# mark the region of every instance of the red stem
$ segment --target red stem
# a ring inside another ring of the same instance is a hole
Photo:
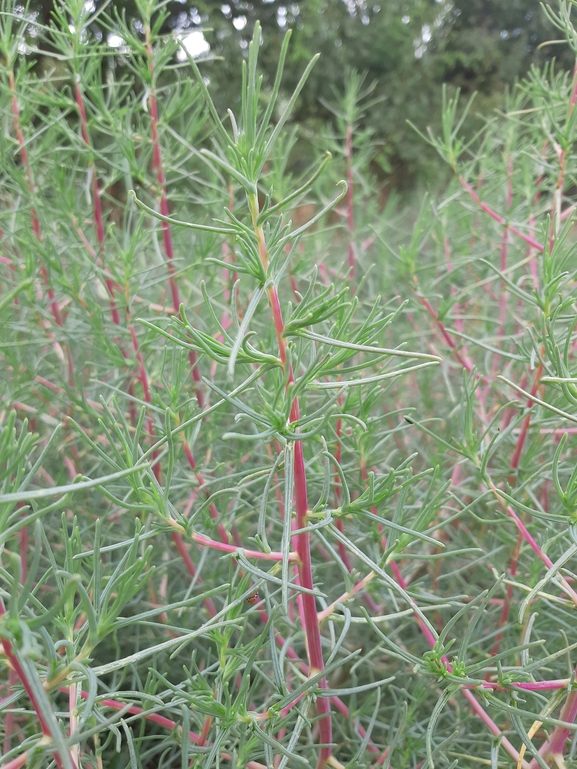
[[[476,192],[466,180],[461,176],[459,176],[459,181],[463,187],[484,212],[500,224],[504,226],[513,233],[540,252],[544,252],[544,245],[540,243],[530,236],[522,232],[514,226],[509,224],[506,220],[486,204],[482,202]]]
[[[27,750],[18,757],[14,759],[3,765],[2,769],[19,769],[27,764],[28,760],[30,756]]]
[[[20,680],[36,713],[43,734],[52,742],[53,740],[52,731],[43,714],[41,706],[31,685],[25,670],[23,668],[17,655],[14,651],[12,643],[6,638],[2,638],[1,642],[4,653],[10,665]],[[64,769],[62,757],[58,752],[54,752],[54,759],[59,769]],[[6,615],[5,608],[2,600],[0,598],[0,616]],[[75,766],[74,762],[69,752],[71,763]]]
[[[151,722],[168,729],[172,731],[177,731],[180,727],[178,723],[157,713],[146,713],[144,709],[138,706],[134,705],[125,710],[128,714],[135,715],[143,714],[144,719]],[[112,699],[99,700],[99,705],[110,708],[114,710],[124,710],[126,707],[126,703]],[[189,731],[189,739],[197,745],[201,744],[202,736],[192,731]],[[256,761],[251,761],[246,763],[247,769],[266,769],[268,768]],[[219,754],[227,761],[231,761],[232,758],[230,754],[223,752]],[[84,699],[90,698],[90,693],[86,691],[81,691],[80,696]],[[66,688],[62,686],[61,691],[66,692]]]
[[[105,231],[102,212],[100,191],[95,166],[92,161],[91,168],[91,180],[94,220],[100,255],[95,254],[84,234],[80,231],[82,239],[86,246],[97,259],[98,264],[102,265],[101,257],[104,251]],[[148,377],[133,324],[129,320],[129,328],[132,344],[137,360],[140,380],[143,388],[144,400],[150,404],[151,398]],[[88,149],[92,150],[87,118],[83,95],[78,79],[75,89],[75,98],[79,113],[82,137]],[[192,578],[196,577],[196,569],[182,537],[178,532],[174,532],[172,538],[176,548]],[[106,284],[109,293],[112,319],[115,325],[120,325],[120,317],[114,297],[115,282],[107,275]],[[210,597],[203,602],[210,616],[216,615],[216,608],[213,601]],[[149,416],[148,423],[148,430],[153,441],[155,434],[153,419]],[[160,148],[157,140],[156,123],[153,123],[153,133],[156,138],[155,148],[160,152]],[[160,479],[160,465],[156,462],[153,467],[156,477]],[[195,465],[194,460],[186,442],[184,451],[188,450],[187,457]],[[168,240],[171,250],[172,242],[168,229]],[[159,452],[154,452],[153,460],[157,459]],[[161,163],[159,172],[163,175]],[[174,267],[170,262],[169,269]],[[177,291],[176,285],[173,280],[174,287]],[[123,349],[123,355],[127,355]]]
[[[101,257],[103,256],[105,236],[105,232],[101,201],[101,195],[94,160],[90,160],[90,168],[93,212],[97,239],[100,255],[97,259],[98,264],[102,265]],[[87,148],[92,152],[92,147],[88,130],[88,123],[83,94],[80,85],[78,74],[75,89],[75,98],[79,113],[82,138]],[[109,275],[105,275],[105,283],[109,294],[109,298],[112,320],[115,325],[120,325],[120,318],[116,302],[114,296],[115,284]]]
[[[553,765],[561,767],[565,766],[563,755],[565,745],[573,730],[567,727],[557,726],[553,730],[551,736],[542,746],[538,753],[544,758],[552,757]],[[573,690],[568,695],[564,705],[560,713],[559,719],[568,723],[573,723],[577,717],[577,690]],[[530,763],[530,769],[536,769],[539,765],[535,758]]]
[[[524,419],[522,425],[516,444],[515,450],[510,463],[511,471],[514,473],[518,468],[521,456],[530,425],[532,412],[529,410]],[[540,384],[540,380],[543,372],[542,364],[539,362],[532,387],[530,392],[532,396],[536,396]],[[531,409],[534,402],[529,398],[526,405],[527,409]]]
[[[304,625],[309,663],[309,675],[314,675],[324,671],[324,664],[320,631],[314,595],[310,593],[299,593],[297,600]],[[306,527],[308,514],[308,499],[306,473],[303,451],[303,442],[296,440],[294,444],[294,493],[296,517],[296,529],[301,530]],[[322,744],[319,754],[317,769],[322,769],[332,754],[332,724],[329,698],[318,696],[316,704],[320,740]],[[296,551],[298,555],[298,573],[300,585],[310,590],[314,588],[309,532],[303,531],[296,535]],[[280,358],[285,371],[287,366],[286,343],[283,335],[284,326],[278,294],[275,285],[268,287],[268,295],[273,317]],[[265,273],[268,267],[268,254],[263,228],[257,224],[259,211],[257,197],[251,197],[250,204],[253,225],[259,246],[259,252]],[[291,404],[290,420],[293,424],[300,420],[300,408],[298,398],[294,398]],[[294,381],[292,366],[288,367],[287,390]],[[325,677],[319,683],[319,688],[329,688]]]
[[[194,472],[198,483],[201,488],[205,485],[204,477],[197,467],[197,464],[191,449],[188,443],[183,436],[183,446],[186,458],[191,468]],[[229,543],[229,536],[223,524],[219,521],[220,515],[215,505],[211,502],[209,505],[209,511],[213,519],[218,520],[217,529],[223,543]],[[210,497],[208,490],[204,489],[207,499]]]
[[[307,666],[300,659],[298,655],[283,636],[279,632],[275,631],[275,640],[280,649],[286,649],[286,654],[288,658],[296,662],[301,670],[307,674]],[[347,719],[350,715],[350,710],[342,700],[337,696],[331,696],[330,701]],[[366,736],[366,731],[360,724],[356,718],[353,726],[359,735],[363,738]],[[264,611],[260,611],[261,618],[264,624],[268,623],[269,615]],[[367,746],[368,750],[374,753],[381,752],[375,747],[373,743],[369,742]]]
[[[557,726],[553,730],[551,736],[542,746],[539,752],[544,759],[550,756],[555,764],[560,766],[564,765],[563,755],[566,742],[573,731],[567,727]],[[560,217],[566,164],[566,151],[561,149],[559,158],[560,167],[553,198],[549,238],[549,247],[551,252],[555,242],[557,224]],[[574,722],[577,717],[577,691],[573,690],[569,694],[561,711],[560,720],[570,723]],[[577,61],[573,73],[573,89],[568,111],[568,118],[570,118],[577,102]],[[529,427],[530,413],[528,413],[524,421],[519,438],[518,446],[524,442]],[[535,395],[537,390],[542,370],[540,363],[530,395]],[[536,769],[538,762],[534,758],[530,764],[531,769]],[[527,404],[529,408],[534,404],[529,400]]]
[[[149,106],[151,118],[151,128],[153,147],[153,163],[160,195],[159,203],[160,213],[164,216],[170,216],[167,192],[166,178],[162,158],[162,154],[158,130],[158,108],[154,83],[155,79],[154,64],[150,25],[146,24],[145,30],[146,40],[146,49],[149,62],[149,69],[151,77],[151,83],[149,99]],[[162,221],[161,225],[164,250],[166,255],[170,289],[174,311],[177,315],[180,310],[181,300],[176,277],[176,272],[174,264],[174,249],[170,224],[166,221]],[[192,374],[196,387],[196,394],[199,407],[202,408],[204,404],[204,394],[201,388],[201,376],[198,366],[196,352],[189,349],[189,359],[192,369]]]
[[[430,303],[425,297],[417,293],[416,295],[419,302],[423,305],[435,322],[439,330],[458,362],[470,373],[473,369],[473,365],[469,360],[463,357],[449,333]],[[488,382],[487,378],[481,375],[477,374],[477,376],[483,383],[487,384]]]
[[[480,718],[494,735],[501,738],[501,743],[505,749],[515,760],[519,760],[519,753],[503,734],[497,725],[489,716],[484,709],[478,702],[471,691],[462,688],[461,692],[473,710]],[[423,634],[432,648],[434,648],[436,643],[434,636],[417,613],[415,611],[415,618]],[[397,563],[391,562],[391,569],[399,585],[405,590],[408,586],[401,573]],[[452,672],[452,667],[447,657],[444,655],[440,658],[446,666],[448,672]],[[410,603],[416,606],[414,599],[407,594]],[[528,764],[523,761],[522,766],[527,769]]]
[[[20,583],[25,584],[27,577],[28,570],[27,557],[29,545],[28,528],[24,525],[20,531]],[[12,736],[14,729],[14,714],[11,710],[6,713],[5,719],[4,738],[3,750],[5,754],[10,751],[12,744]],[[17,681],[17,676],[14,669],[10,669],[8,676],[8,691],[12,691]],[[17,504],[18,508],[24,507],[24,503],[21,502]]]
[[[14,129],[16,136],[23,168],[25,172],[28,189],[32,196],[36,189],[26,147],[23,133],[20,126],[20,114],[17,97],[15,79],[11,68],[8,72],[9,86],[11,94],[11,105]],[[40,271],[41,276],[46,286],[46,291],[49,301],[51,312],[55,322],[59,327],[63,327],[63,321],[59,306],[50,283],[48,272],[45,266],[41,266]],[[39,221],[36,210],[31,203],[31,209],[32,231],[40,243],[42,239]],[[66,353],[68,369],[68,381],[72,386],[74,378],[74,367],[70,347],[66,344]]]
[[[14,128],[16,135],[23,167],[26,175],[28,189],[31,193],[35,191],[31,168],[29,164],[27,151],[25,144],[24,136],[20,126],[20,115],[17,97],[14,74],[12,70],[8,70],[9,86],[11,93],[11,104]],[[31,214],[33,231],[38,241],[41,238],[39,222],[35,208],[31,205]]]
[[[206,546],[226,553],[237,554],[241,551],[246,557],[251,558],[268,561],[279,562],[283,560],[283,553],[279,551],[274,551],[266,553],[261,551],[249,549],[229,543],[216,541],[202,534],[192,533],[190,536],[193,541],[202,546]],[[299,557],[298,548],[296,552],[289,552],[288,557],[289,562],[299,562]]]

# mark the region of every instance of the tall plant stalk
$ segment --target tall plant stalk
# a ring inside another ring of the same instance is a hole
[[[382,211],[372,170],[380,155],[362,114],[378,107],[361,75],[350,71],[328,107],[335,117],[317,159],[304,171],[298,129],[289,126],[314,60],[289,94],[284,86],[290,34],[281,42],[277,75],[269,83],[259,73],[260,25],[247,48],[238,99],[223,119],[210,93],[214,60],[189,59],[177,51],[189,29],[167,33],[167,11],[153,0],[137,0],[138,22],[80,0],[59,2],[47,27],[9,1],[0,11],[0,113],[8,130],[0,172],[0,358],[0,645],[1,769],[45,762],[61,767],[177,766],[324,767],[391,766],[400,769],[512,764],[525,769],[571,765],[576,716],[574,641],[577,479],[573,458],[576,429],[574,267],[571,155],[575,139],[575,74],[535,69],[475,138],[464,138],[467,109],[445,95],[441,136],[426,136],[456,174],[445,195],[424,198],[416,211],[390,198]],[[572,2],[547,12],[577,53]],[[31,43],[58,67],[37,72],[20,53]],[[65,362],[64,341],[74,358],[74,377]]]
[[[153,165],[159,192],[159,211],[165,217],[169,217],[169,209],[166,178],[163,164],[161,147],[159,135],[159,122],[154,51],[151,40],[151,30],[150,19],[153,6],[148,2],[141,2],[140,7],[144,20],[146,53],[150,78],[150,91],[148,99],[153,150]],[[169,222],[165,219],[161,222],[162,238],[168,269],[170,292],[174,312],[178,314],[181,303],[180,293],[176,279],[175,259],[173,240]],[[195,350],[189,350],[189,357],[193,378],[195,382],[197,399],[201,409],[204,404],[204,395],[200,385],[201,377],[197,362]]]

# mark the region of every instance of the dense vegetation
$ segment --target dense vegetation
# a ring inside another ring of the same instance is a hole
[[[442,197],[425,197],[416,212],[391,194],[384,209],[375,177],[376,135],[364,118],[380,97],[367,78],[349,69],[340,93],[324,98],[335,123],[300,153],[302,138],[290,120],[303,106],[318,63],[303,63],[291,94],[281,84],[293,42],[287,34],[276,46],[277,73],[261,79],[259,56],[272,57],[257,23],[229,112],[213,101],[204,73],[228,62],[178,61],[178,42],[164,33],[170,18],[153,0],[135,0],[138,24],[79,0],[66,0],[47,24],[34,22],[35,47],[48,51],[57,68],[40,67],[30,51],[30,19],[10,2],[0,14],[1,207],[0,214],[0,767],[98,768],[262,767],[570,767],[576,764],[575,611],[577,604],[576,331],[574,218],[577,74],[536,67],[473,138],[463,130],[471,102],[441,90],[439,128],[416,137],[443,160],[453,178]],[[552,29],[577,54],[572,2],[545,10]],[[105,65],[98,25],[124,42]]]
[[[504,93],[534,65],[541,66],[555,58],[559,69],[573,69],[573,54],[541,7],[540,0],[373,0],[308,0],[290,3],[283,0],[171,0],[162,4],[165,12],[157,33],[178,36],[209,59],[203,63],[203,74],[210,79],[210,92],[220,111],[239,105],[241,65],[258,19],[264,32],[260,55],[260,69],[269,88],[272,84],[281,43],[287,28],[293,31],[280,98],[288,98],[308,61],[318,53],[322,53],[291,118],[301,129],[300,155],[312,161],[314,137],[322,136],[334,125],[328,103],[341,93],[346,72],[351,69],[366,73],[366,86],[373,85],[375,101],[363,112],[362,127],[373,132],[371,164],[380,184],[406,192],[424,185],[437,187],[447,179],[435,155],[407,129],[407,118],[423,131],[429,125],[440,131],[441,87],[446,83],[452,95],[457,87],[465,96],[478,92],[475,111],[486,116],[502,106]],[[84,33],[99,45],[118,76],[126,62],[118,53],[119,38],[111,39],[111,26],[96,13]],[[144,32],[135,0],[92,0],[93,11],[106,5],[109,14],[121,13],[133,35],[143,38]],[[55,0],[30,0],[28,7],[31,17],[48,25],[55,5]],[[47,70],[55,66],[52,57],[36,55],[37,40],[29,36],[29,57]],[[473,115],[464,128],[471,136],[483,123]],[[40,46],[46,54],[54,49],[49,34]]]

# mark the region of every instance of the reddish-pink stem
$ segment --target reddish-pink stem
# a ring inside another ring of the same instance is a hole
[[[566,743],[574,730],[559,725],[554,728],[550,737],[542,746],[538,753],[545,759],[551,755],[553,765],[561,767],[565,766],[563,758],[563,754]],[[568,695],[560,714],[559,719],[567,723],[573,723],[577,718],[577,690],[573,689]],[[530,769],[536,769],[539,765],[535,758],[530,763]]]
[[[19,769],[27,764],[30,757],[29,753],[30,752],[26,751],[18,757],[12,760],[5,764],[3,764],[2,769]]]
[[[208,537],[202,534],[192,533],[189,537],[199,545],[205,546],[228,553],[235,554],[242,554],[249,558],[253,558],[268,561],[278,562],[283,560],[283,553],[274,551],[267,553],[260,551],[245,548],[223,542],[219,542]],[[289,552],[288,557],[289,562],[299,563],[300,555],[297,548],[296,552]]]
[[[170,216],[166,187],[166,180],[163,168],[158,132],[158,112],[156,96],[152,90],[149,99],[149,106],[151,118],[151,127],[153,146],[153,165],[156,172],[160,195],[159,205],[160,213],[164,216]],[[170,224],[162,220],[161,225],[164,249],[167,259],[167,264],[171,294],[174,311],[178,313],[181,302],[179,289],[175,277],[176,272],[173,261],[174,257],[174,251]]]
[[[494,735],[501,737],[501,743],[505,749],[515,760],[519,760],[519,753],[511,743],[503,736],[502,732],[478,702],[471,691],[462,688],[461,692],[473,710]],[[415,618],[423,634],[432,648],[434,648],[436,643],[434,636],[418,614],[415,613]],[[391,563],[391,569],[399,585],[405,589],[408,587],[396,563]],[[441,658],[447,668],[448,672],[452,672],[452,667],[447,657],[444,654]],[[525,762],[521,765],[526,769],[528,768],[528,764]],[[409,595],[409,601],[416,606],[414,601]]]
[[[141,707],[134,705],[126,707],[126,703],[112,699],[107,699],[99,701],[100,706],[109,708],[115,710],[123,710],[132,715],[143,715],[144,719],[151,722],[168,729],[171,731],[177,731],[181,728],[178,723],[168,718],[157,713],[148,713]],[[193,742],[198,745],[202,744],[202,736],[192,731],[189,731],[189,739]],[[250,761],[245,765],[250,769],[267,769],[264,765],[254,761]],[[220,754],[227,762],[233,759],[230,754],[223,752]],[[88,691],[81,691],[80,696],[84,699],[88,699],[90,695]],[[60,691],[67,691],[63,687]]]
[[[104,248],[105,232],[101,201],[101,197],[95,165],[91,160],[90,167],[93,213],[97,239],[100,254],[96,259],[101,266]],[[79,113],[82,138],[86,146],[91,153],[92,147],[88,130],[88,123],[83,93],[77,75],[77,80],[75,88],[75,98]],[[108,293],[112,319],[115,325],[120,325],[120,318],[118,308],[114,297],[115,285],[108,273],[105,277],[105,282]]]
[[[459,176],[459,181],[463,187],[484,212],[500,224],[504,226],[511,232],[523,240],[538,251],[543,253],[544,249],[544,245],[540,243],[530,236],[522,232],[514,226],[509,224],[506,219],[501,216],[486,204],[482,202],[473,187],[461,176]]]
[[[302,440],[294,442],[294,493],[296,517],[295,526],[301,532],[296,535],[296,551],[298,555],[298,571],[299,583],[303,587],[313,591],[314,585],[310,545],[310,533],[302,530],[307,526],[308,508],[307,483]],[[297,602],[305,630],[309,663],[309,675],[314,675],[324,671],[324,664],[320,631],[314,595],[310,593],[298,593]],[[323,745],[319,752],[318,769],[322,769],[332,754],[332,724],[329,698],[318,697],[316,702],[320,740]],[[284,325],[276,286],[272,285],[268,289],[268,296],[272,312],[280,359],[285,370],[287,366],[286,343],[283,335]],[[268,267],[268,254],[263,228],[257,224],[258,214],[258,201],[255,197],[250,200],[252,220],[259,246],[259,253],[265,272]],[[293,398],[290,411],[290,421],[294,424],[300,420],[300,408],[298,398]],[[287,388],[295,382],[292,366],[288,367]],[[319,681],[319,688],[329,688],[325,677]]]
[[[511,485],[514,485],[515,479],[514,474],[518,467],[531,420],[531,412],[529,411],[525,417],[517,440],[515,449],[510,464],[512,474],[509,479]],[[503,606],[499,623],[500,628],[507,622],[509,614],[512,595],[512,586],[508,584],[506,592],[506,600]],[[516,574],[519,555],[522,541],[524,537],[524,532],[519,526],[519,532],[517,542],[511,563],[510,572],[513,577]],[[533,385],[531,391],[531,395],[535,396],[538,389],[542,372],[542,366],[539,362],[537,369]],[[499,633],[496,638],[491,654],[497,654],[503,634]],[[529,410],[533,404],[533,400],[528,400],[527,407]]]
[[[202,488],[205,484],[204,478],[202,474],[198,469],[193,453],[187,441],[183,437],[183,446],[186,458],[191,468],[195,474],[200,488]],[[220,520],[220,515],[214,503],[210,502],[209,505],[209,511],[213,519],[218,520],[217,529],[223,543],[229,543],[229,536],[224,526]],[[208,490],[205,490],[207,500],[210,496]]]
[[[25,670],[22,666],[18,657],[14,650],[11,641],[4,637],[1,640],[1,644],[7,659],[11,667],[15,672],[22,684],[36,713],[43,734],[52,742],[53,738],[51,728],[44,716],[42,707],[31,685]],[[59,769],[64,769],[62,757],[58,752],[54,752],[54,759]],[[5,614],[4,602],[0,599],[0,617]],[[70,760],[73,766],[76,766],[69,752]]]
[[[522,426],[516,444],[515,450],[512,457],[510,465],[513,473],[517,470],[530,425],[531,419],[531,411],[528,411],[523,421]],[[533,384],[530,392],[532,396],[536,396],[543,371],[542,365],[540,361],[537,367]],[[534,402],[530,399],[526,403],[527,409],[531,409]]]
[[[145,31],[146,37],[146,48],[151,78],[151,86],[148,100],[151,119],[151,128],[153,148],[153,164],[159,189],[159,203],[160,213],[166,217],[170,217],[167,188],[158,129],[158,107],[154,83],[155,77],[154,62],[150,27],[147,23]],[[174,249],[171,228],[169,222],[162,221],[161,226],[164,249],[166,255],[170,289],[175,313],[179,313],[181,302],[180,294],[176,280],[176,272],[174,264]],[[192,369],[192,374],[196,387],[197,400],[200,408],[204,406],[204,394],[201,387],[201,377],[195,350],[189,350],[189,359]]]
[[[545,554],[528,530],[525,524],[519,517],[512,507],[506,504],[501,497],[499,489],[489,480],[489,486],[495,493],[501,502],[504,509],[514,522],[525,540],[548,569],[551,569],[554,565],[550,558]],[[561,577],[559,582],[565,592],[571,599],[577,607],[577,594],[569,584],[566,578]]]
[[[308,671],[306,664],[300,660],[299,656],[290,645],[287,645],[286,639],[277,631],[275,631],[275,639],[278,646],[282,649],[286,649],[287,657],[296,662],[301,670],[306,674]],[[342,700],[337,696],[331,696],[330,701],[347,719],[350,715],[350,710]],[[366,730],[357,722],[354,727],[358,734],[363,738],[366,736]],[[264,624],[268,623],[269,616],[264,610],[260,610],[260,615]],[[370,752],[380,752],[370,741],[367,747]]]
[[[98,180],[94,163],[91,163],[91,179],[94,220],[100,255],[95,253],[82,231],[81,235],[84,243],[101,266],[101,257],[104,251],[105,233]],[[133,348],[137,360],[139,372],[139,378],[143,387],[144,399],[147,403],[151,403],[151,397],[147,373],[133,324],[129,320],[129,329]],[[82,137],[88,149],[92,150],[83,95],[78,80],[75,89],[75,99],[79,111]],[[196,577],[196,569],[180,533],[174,532],[172,536],[175,545],[191,577]],[[115,285],[111,277],[106,276],[106,285],[109,293],[112,319],[116,326],[120,324],[120,318],[114,297]],[[204,603],[208,613],[213,617],[216,613],[216,608],[212,598],[207,598]],[[150,436],[153,440],[155,433],[153,420],[150,416],[147,423]],[[158,479],[160,475],[160,465],[155,462],[153,469]],[[158,451],[153,454],[153,461],[158,457]],[[152,129],[156,133],[156,123]],[[171,246],[169,230],[168,237]],[[185,443],[185,449],[189,446]]]
[[[32,195],[36,188],[34,181],[23,134],[20,125],[20,114],[17,96],[15,80],[13,71],[9,70],[8,74],[11,97],[11,103],[13,123],[19,149],[20,156],[26,177],[27,187]],[[60,327],[64,325],[59,305],[56,300],[54,292],[50,284],[49,276],[46,267],[42,266],[39,271],[45,284],[52,315],[56,324]],[[35,238],[40,242],[42,238],[38,216],[35,208],[31,204],[31,212],[32,228]],[[68,381],[72,385],[74,378],[74,367],[70,347],[66,344],[66,353],[68,369]]]
[[[506,686],[497,683],[489,682],[484,682],[481,684],[482,688],[501,691],[506,691],[512,689],[518,689],[528,691],[550,691],[563,689],[567,689],[571,682],[569,677],[564,679],[549,680],[537,682],[512,682]]]
[[[419,301],[425,308],[433,319],[444,339],[450,348],[457,361],[469,372],[473,371],[473,366],[471,362],[462,355],[443,323],[440,319],[430,303],[424,296],[417,294],[417,297]],[[478,378],[484,383],[487,384],[488,382],[487,378],[481,375],[477,374]]]
[[[32,171],[28,161],[28,156],[23,133],[20,126],[20,114],[16,90],[15,80],[13,71],[9,70],[8,75],[11,94],[11,102],[13,122],[22,163],[26,176],[28,189],[31,193],[35,190],[35,186],[32,176]],[[37,239],[40,240],[40,225],[36,211],[33,205],[31,207],[31,215],[33,231]]]
[[[478,702],[470,691],[462,688],[462,693],[469,703],[473,710],[487,726],[494,735],[501,737],[501,743],[507,752],[517,761],[519,757],[519,753],[511,743],[503,736],[501,731]],[[437,644],[434,636],[428,627],[415,610],[414,616],[421,631],[432,649]],[[389,565],[398,584],[406,591],[409,585],[404,578],[397,563],[393,561]],[[452,668],[447,657],[444,654],[440,659],[446,664],[448,672],[452,672]],[[407,592],[406,593],[409,601],[415,609],[417,604]],[[523,768],[528,769],[528,764],[523,761]],[[366,465],[363,472],[366,478]],[[384,541],[382,546],[386,548],[386,541]]]
[[[511,473],[509,480],[510,484],[514,486],[515,480],[514,474],[518,467],[531,420],[531,411],[529,411],[525,417],[517,440],[515,449],[510,463]],[[512,559],[510,570],[512,577],[516,574],[521,545],[524,537],[524,531],[518,527],[518,537],[516,547]],[[501,627],[507,622],[509,614],[512,595],[512,586],[508,584],[506,592],[506,600],[502,609],[499,625]],[[543,369],[539,362],[531,391],[532,396],[536,395],[539,385]],[[503,634],[499,633],[496,638],[491,654],[497,654]],[[529,399],[526,403],[529,410],[533,405],[533,401]]]
[[[202,580],[197,574],[196,569],[182,537],[178,532],[173,532],[172,538],[177,550],[181,557],[188,571],[192,578],[196,578],[198,584],[202,584]],[[208,612],[209,616],[213,617],[216,615],[217,611],[211,596],[204,599],[204,605]]]
[[[103,263],[105,243],[105,230],[101,202],[101,196],[95,164],[92,160],[90,166],[92,197],[94,224],[98,243],[98,254],[92,247],[83,231],[77,226],[77,230],[82,241],[90,254],[100,267],[104,267]],[[82,138],[88,150],[92,153],[92,148],[83,93],[78,76],[75,88],[75,99],[79,113]],[[120,317],[115,297],[116,285],[109,273],[105,271],[105,284],[108,292],[112,321],[116,326],[120,326]],[[136,354],[146,402],[150,403],[150,397],[148,391],[148,383],[134,328],[129,321],[132,344]],[[130,411],[132,422],[136,422],[136,414],[134,404],[130,403]],[[148,419],[149,430],[152,440],[154,437],[154,428],[152,418]],[[160,468],[158,464],[154,464],[154,473],[159,477]],[[119,345],[123,355],[126,359],[129,355],[122,345]],[[133,394],[133,386],[131,381],[128,388],[129,394]],[[154,453],[153,460],[158,456],[158,452]]]
[[[200,746],[205,746],[212,723],[212,716],[207,716],[205,720],[198,744]]]
[[[462,696],[467,700],[471,708],[494,736],[498,737],[501,744],[506,751],[515,761],[519,762],[520,754],[508,739],[503,734],[501,730],[495,722],[490,717],[476,699],[473,693],[467,689],[462,689]],[[529,769],[529,765],[525,760],[521,760],[520,766],[524,769]]]

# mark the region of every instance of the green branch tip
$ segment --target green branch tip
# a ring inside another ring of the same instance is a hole
[[[175,219],[164,215],[142,202],[136,195],[135,190],[129,190],[129,195],[136,206],[153,217],[165,223],[200,231],[228,235],[237,233],[237,229],[219,227],[211,225],[205,225],[187,222]]]

